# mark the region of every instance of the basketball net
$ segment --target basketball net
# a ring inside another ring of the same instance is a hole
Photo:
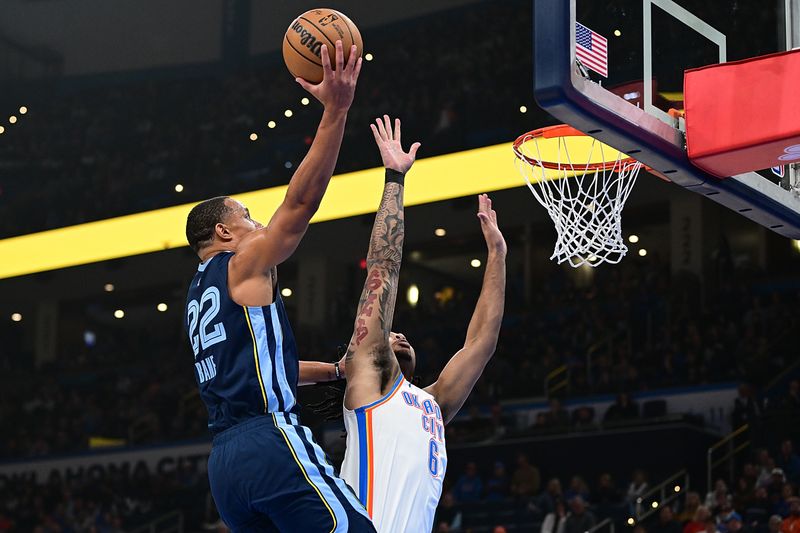
[[[557,239],[551,258],[560,264],[566,262],[576,268],[583,265],[595,267],[605,262],[616,265],[629,251],[623,239],[621,220],[622,210],[642,167],[641,163],[614,149],[568,126],[554,126],[533,131],[520,136],[514,143],[517,166],[531,192],[539,203],[544,206],[555,225]],[[570,153],[571,145],[576,155],[589,153],[585,163],[574,161]]]

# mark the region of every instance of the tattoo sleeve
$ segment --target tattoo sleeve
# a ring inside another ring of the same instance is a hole
[[[385,184],[380,206],[377,212],[371,235],[367,258],[367,279],[359,301],[353,336],[347,354],[348,361],[361,352],[372,354],[376,366],[382,370],[386,367],[386,356],[391,354],[389,347],[389,338],[396,299],[404,238],[404,219],[403,186],[393,181]]]

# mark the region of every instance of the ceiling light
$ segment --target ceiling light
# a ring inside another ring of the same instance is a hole
[[[304,105],[304,106],[309,104],[310,102],[309,98],[305,97],[304,96],[301,100],[301,104]]]
[[[373,54],[369,53],[367,53],[366,55],[365,53],[364,59],[367,61],[372,61],[374,58]]]
[[[104,286],[104,291],[106,292],[110,292],[114,291],[115,287],[112,283],[106,283]]]
[[[11,316],[11,320],[15,322],[20,322],[22,319],[22,315],[19,313],[13,313]]]
[[[629,242],[634,244],[639,242],[639,236],[634,234],[633,234],[629,236]]]
[[[9,121],[11,124],[15,124],[17,121],[17,117],[12,115],[12,116],[9,117]]]
[[[481,262],[480,260],[476,258],[477,259],[473,259],[470,261],[470,265],[474,268],[478,268],[481,266]]]
[[[647,250],[645,249],[639,249],[638,253],[639,255],[639,256],[643,257],[647,255]]]
[[[168,307],[168,305],[167,304],[162,302],[157,305],[157,309],[159,312],[163,312],[167,311]]]
[[[520,114],[521,113],[526,113],[527,111],[527,107],[524,105],[523,105],[519,107]]]
[[[291,117],[292,117],[293,113],[291,109],[286,109],[284,112],[284,116],[288,118]]]
[[[267,128],[274,129],[276,126],[276,122],[271,120],[272,121],[269,121],[267,125],[269,127]]]
[[[287,287],[284,287],[281,291],[281,295],[285,297],[291,297],[293,293],[292,289]]]
[[[416,284],[412,284],[407,291],[407,301],[412,307],[416,307],[419,300],[419,289]]]
[[[613,33],[616,37],[620,37],[621,35],[621,31],[619,29],[615,29]]]
[[[180,184],[176,184],[174,188],[176,192],[181,192],[184,190],[184,186],[183,185],[179,183]]]
[[[26,114],[28,110],[26,106],[21,106],[19,109],[19,113],[22,115],[24,115]]]
[[[446,234],[446,230],[443,228],[436,228],[434,232],[434,234],[438,237],[444,237]]]
[[[125,315],[124,311],[120,309],[116,309],[114,313],[114,317],[118,319],[122,319]]]
[[[252,141],[256,141],[258,139],[258,135],[256,133],[252,133],[249,135],[249,139]]]

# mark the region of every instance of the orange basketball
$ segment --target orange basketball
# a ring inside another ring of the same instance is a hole
[[[361,56],[363,49],[363,43],[359,30],[349,18],[340,12],[332,9],[320,8],[307,11],[295,19],[288,28],[283,42],[283,56],[288,69],[294,77],[300,77],[312,83],[320,83],[323,78],[323,70],[321,60],[321,48],[323,44],[327,45],[332,67],[335,71],[335,43],[338,39],[342,41],[346,65],[352,43],[357,46],[357,54]]]

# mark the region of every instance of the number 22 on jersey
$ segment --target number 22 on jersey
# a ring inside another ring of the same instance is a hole
[[[192,342],[192,349],[196,360],[201,348],[204,350],[226,339],[225,326],[221,323],[211,324],[219,311],[219,290],[215,287],[208,287],[200,298],[200,302],[193,300],[186,307],[187,320],[189,324],[189,337]],[[198,333],[198,318],[200,323]],[[206,302],[211,305],[206,306]]]

